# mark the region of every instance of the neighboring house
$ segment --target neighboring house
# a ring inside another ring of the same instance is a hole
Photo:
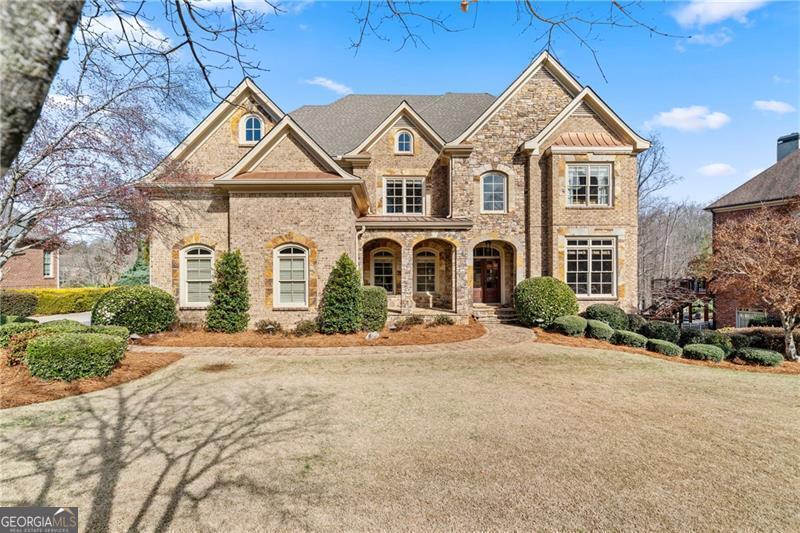
[[[765,207],[770,209],[783,210],[789,205],[800,200],[800,150],[798,150],[798,132],[778,138],[778,161],[774,165],[763,171],[742,185],[705,208],[713,213],[713,229],[729,220],[746,216],[754,209]],[[746,327],[751,319],[765,316],[769,310],[753,307],[734,290],[714,293],[716,323],[717,327]]]
[[[59,288],[59,249],[52,245],[37,245],[15,255],[2,267],[2,274],[0,278],[0,288],[4,289],[17,288]],[[34,230],[29,236],[28,240],[23,241],[23,246],[31,242],[41,240]]]
[[[510,304],[514,286],[524,278],[550,275],[566,281],[578,295],[582,307],[595,302],[611,303],[633,311],[637,301],[637,193],[636,154],[650,147],[589,88],[581,85],[546,52],[533,61],[498,98],[485,93],[447,93],[439,95],[349,95],[328,105],[308,105],[286,115],[249,78],[240,84],[168,157],[143,183],[156,206],[176,213],[183,228],[152,235],[150,247],[150,283],[175,294],[184,321],[200,320],[208,302],[213,260],[221,250],[240,249],[248,268],[252,319],[271,318],[288,324],[316,315],[327,277],[339,255],[346,252],[360,267],[364,284],[384,287],[389,294],[390,308],[404,315],[431,308],[463,318],[473,314],[473,306]],[[183,164],[181,176],[166,170],[176,162]]]

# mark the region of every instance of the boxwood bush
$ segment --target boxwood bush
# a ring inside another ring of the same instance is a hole
[[[755,348],[742,348],[734,352],[735,357],[749,364],[768,366],[778,366],[783,363],[784,359],[783,355],[778,352],[770,350]]]
[[[544,327],[549,327],[555,319],[561,316],[577,314],[579,308],[575,294],[567,284],[560,280],[550,277],[539,277],[522,280],[515,288],[513,294],[513,304],[519,320],[523,325],[530,327],[536,325]]]
[[[643,335],[649,338],[654,339],[664,340],[674,344],[679,341],[681,332],[679,327],[673,323],[662,321],[649,321],[638,331]]]
[[[645,336],[637,333],[625,330],[615,330],[614,334],[611,339],[612,344],[641,348],[645,348],[648,340]]]
[[[550,330],[567,335],[577,337],[583,336],[583,334],[587,326],[587,320],[577,315],[568,315],[566,316],[557,317],[550,326]]]
[[[70,381],[81,378],[108,375],[124,355],[127,342],[119,337],[94,333],[59,333],[35,338],[29,342],[26,350],[25,363],[32,375],[42,379]]]
[[[614,336],[614,329],[609,325],[603,321],[591,319],[587,321],[586,333],[587,337],[608,341]]]
[[[339,333],[353,333],[362,330],[363,312],[363,296],[358,268],[347,254],[342,254],[336,263],[329,277],[323,293],[319,317],[319,331],[326,334]]]
[[[33,294],[16,290],[0,290],[0,314],[5,315],[13,315],[25,317],[34,314],[37,303],[37,297]]]
[[[167,330],[176,320],[176,310],[175,301],[172,295],[158,288],[147,286],[131,286],[117,288],[107,293],[100,298],[92,311],[92,316],[91,320],[93,325],[117,325],[127,327],[131,333],[144,334],[156,333]]]
[[[91,311],[98,299],[114,287],[80,287],[74,288],[20,289],[20,292],[33,295],[37,298],[37,302],[34,313],[40,315],[49,315]]]
[[[294,329],[293,334],[297,336],[310,336],[318,332],[318,321],[310,319],[305,319],[307,320],[302,320],[296,324]]]
[[[682,357],[695,360],[709,360],[719,362],[723,360],[725,356],[723,349],[717,346],[706,344],[687,344],[683,349]]]
[[[704,330],[700,329],[692,328],[685,328],[681,329],[680,336],[678,343],[680,346],[684,346],[688,344],[701,344],[704,342],[705,334]]]
[[[648,321],[642,316],[634,313],[627,314],[628,324],[627,328],[622,328],[632,332],[639,333],[641,329]]]
[[[55,330],[48,330],[41,328],[37,328],[21,332],[14,335],[9,339],[7,350],[7,366],[15,366],[23,363],[28,343],[33,339],[41,336],[57,334]]]
[[[719,331],[710,330],[705,332],[702,343],[719,347],[724,353],[726,357],[733,353],[733,345],[729,336]]]
[[[40,323],[40,327],[43,328],[48,329],[62,333],[73,332],[83,332],[88,331],[89,327],[75,320],[63,319]]]
[[[35,322],[17,322],[13,323],[10,323],[0,326],[0,347],[7,347],[11,337],[19,333],[38,328],[39,324]]]
[[[659,339],[649,339],[646,346],[647,350],[669,356],[679,356],[683,353],[681,347],[671,342]]]
[[[384,327],[386,323],[388,315],[388,298],[386,290],[381,287],[368,286],[362,288],[363,298],[363,329],[366,331],[381,331]]]
[[[625,312],[617,306],[606,304],[594,304],[587,307],[585,315],[587,319],[599,320],[609,325],[614,329],[620,329],[624,330],[628,328],[628,318]]]
[[[109,335],[118,337],[127,340],[130,336],[130,332],[127,328],[123,326],[105,325],[94,325],[96,326],[91,326],[86,329],[86,332],[91,333],[97,333]]]

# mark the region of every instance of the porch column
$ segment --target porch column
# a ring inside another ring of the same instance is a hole
[[[414,276],[413,269],[413,245],[407,243],[402,246],[401,253],[401,282],[400,286],[401,298],[401,314],[411,314],[414,308],[413,291]]]

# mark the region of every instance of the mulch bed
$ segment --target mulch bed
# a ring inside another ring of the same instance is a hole
[[[466,325],[447,325],[432,327],[423,325],[413,326],[408,329],[393,331],[385,329],[380,333],[380,337],[374,340],[366,340],[366,333],[325,335],[317,334],[305,337],[278,334],[270,335],[249,331],[231,334],[210,332],[194,329],[180,329],[155,335],[148,336],[136,341],[138,345],[151,346],[188,347],[277,347],[281,348],[302,347],[337,347],[420,345],[457,342],[478,338],[485,334],[485,328],[475,320]]]
[[[1,409],[49,401],[104,389],[143,377],[165,367],[181,358],[181,354],[168,352],[161,353],[135,352],[129,351],[110,375],[102,378],[86,378],[68,382],[44,380],[31,376],[24,365],[9,367],[6,363],[5,356],[0,357],[0,410]]]
[[[717,363],[709,361],[701,361],[667,356],[638,348],[617,345],[601,340],[582,337],[574,337],[545,331],[535,327],[537,342],[556,345],[583,348],[589,348],[618,351],[643,355],[650,357],[683,364],[716,368],[723,368],[740,371],[763,373],[800,375],[800,362],[785,361],[777,367],[750,365],[727,360]]]

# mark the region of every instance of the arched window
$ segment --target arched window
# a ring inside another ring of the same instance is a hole
[[[244,127],[241,133],[241,141],[244,143],[256,143],[262,138],[262,122],[260,118],[254,115],[250,115],[244,118]]]
[[[308,251],[302,247],[290,244],[275,249],[273,271],[278,274],[274,277],[274,295],[273,307],[280,308],[303,308],[308,306]]]
[[[210,302],[211,295],[210,288],[213,278],[213,252],[210,248],[198,245],[185,248],[181,253],[181,278],[180,301],[182,307],[206,307]]]
[[[507,180],[505,175],[494,172],[483,175],[481,179],[481,212],[486,213],[505,213],[507,201]]]
[[[500,253],[498,249],[491,247],[488,243],[484,242],[477,245],[474,250],[473,256],[479,258],[484,258],[488,257],[491,258],[500,257]]]
[[[396,153],[403,154],[413,154],[413,135],[409,131],[403,130],[397,133],[396,140],[396,144],[395,149]]]
[[[436,262],[437,254],[430,250],[421,250],[415,254],[415,292],[423,293],[436,291]]]
[[[373,253],[372,277],[373,275],[373,286],[383,287],[389,294],[394,294],[394,256],[390,250],[378,250]]]

